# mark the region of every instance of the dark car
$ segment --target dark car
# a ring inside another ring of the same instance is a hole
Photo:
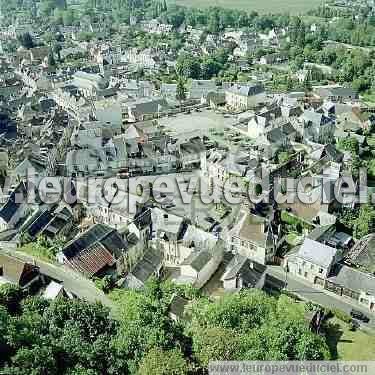
[[[352,318],[362,321],[366,323],[368,323],[370,319],[363,313],[360,311],[356,310],[352,309],[354,310],[351,310],[350,314]]]

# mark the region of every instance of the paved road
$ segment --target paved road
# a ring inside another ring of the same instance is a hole
[[[287,276],[283,268],[279,266],[270,266],[266,269],[269,274],[282,281],[287,283],[286,290],[295,294],[301,298],[321,305],[328,308],[335,308],[343,311],[349,314],[352,308],[361,311],[370,318],[369,324],[361,323],[364,327],[375,330],[375,316],[370,313],[370,312],[354,302],[341,298],[333,293],[313,287],[303,280],[293,276],[288,273]]]
[[[21,252],[12,250],[9,250],[1,248],[0,251],[7,254],[37,265],[40,269],[41,273],[50,277],[63,283],[65,289],[74,294],[81,299],[83,299],[89,302],[94,302],[98,301],[110,308],[112,312],[115,310],[115,306],[111,300],[100,290],[95,285],[92,281],[85,278],[79,274],[64,266],[48,263]]]

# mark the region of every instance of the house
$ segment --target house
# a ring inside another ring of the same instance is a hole
[[[317,96],[324,100],[326,100],[334,102],[349,102],[354,101],[358,99],[358,94],[354,89],[347,87],[349,88],[341,87],[320,87],[315,90]]]
[[[342,250],[317,241],[307,237],[299,248],[295,249],[295,253],[288,255],[285,260],[285,266],[288,272],[296,276],[303,278],[312,284],[320,286],[324,286],[325,281],[330,275],[333,268],[343,257]]]
[[[222,260],[222,252],[218,251],[216,253],[212,253],[202,250],[204,251],[194,251],[181,263],[180,268],[180,276],[175,282],[182,283],[187,283],[192,285],[198,289],[202,288],[212,276],[219,266]]]
[[[304,111],[304,113],[300,116],[299,121],[302,126],[302,135],[305,141],[310,141],[324,143],[328,143],[334,137],[335,127],[335,123],[333,119],[324,115],[324,114],[309,109]]]
[[[198,99],[205,98],[209,92],[212,92],[216,90],[216,85],[214,81],[210,80],[192,80],[188,95],[189,99]]]
[[[291,142],[295,140],[296,135],[296,131],[290,123],[286,123],[280,127],[275,128],[265,134],[265,142],[261,142],[264,144],[267,144],[271,146],[280,148],[282,147],[286,147],[291,144]]]
[[[141,98],[151,97],[153,95],[154,89],[152,82],[148,81],[142,81],[132,80],[130,79],[125,81],[125,83],[121,83],[121,89],[120,96],[127,96],[134,99]]]
[[[225,290],[240,290],[244,288],[254,288],[261,289],[264,287],[266,274],[266,266],[258,263],[250,259],[239,254],[235,254],[230,262],[226,267],[225,272],[221,278]]]
[[[46,175],[46,160],[43,156],[39,155],[30,154],[12,170],[12,177],[19,181],[23,180],[23,179],[32,177],[37,181]]]
[[[42,295],[43,298],[49,300],[55,300],[59,298],[73,298],[73,295],[65,290],[63,284],[59,283],[56,282],[52,280],[48,285]]]
[[[145,287],[145,284],[151,277],[160,278],[163,265],[163,257],[161,253],[156,249],[151,249],[150,247],[139,261],[131,270],[120,283],[121,286],[126,288],[133,289],[141,289]]]
[[[255,35],[243,34],[243,35],[235,40],[237,46],[233,51],[233,55],[237,57],[246,57],[251,53],[252,53],[256,50],[259,45],[259,41]]]
[[[163,97],[167,98],[171,98],[175,99],[176,97],[177,88],[177,84],[172,84],[162,83],[160,89],[160,93]]]
[[[142,67],[146,69],[157,69],[159,62],[159,54],[152,49],[148,49],[142,50],[135,48],[131,48],[127,50],[122,58],[122,61],[128,62],[128,63],[138,67]]]
[[[109,89],[109,81],[101,75],[97,74],[89,73],[83,71],[79,71],[74,74],[72,84],[81,92],[84,97],[95,97],[103,95],[106,95],[106,93]]]
[[[3,283],[10,283],[15,284],[22,288],[26,288],[30,286],[39,280],[41,276],[39,271],[39,267],[35,265],[25,262],[17,258],[4,254],[0,254],[0,285]]]
[[[253,160],[249,160],[249,155],[242,152],[232,153],[224,153],[217,151],[213,151],[207,158],[204,164],[205,164],[206,168],[202,169],[208,175],[209,181],[212,186],[213,182],[221,188],[223,188],[225,183],[229,177],[235,176],[240,177],[245,177],[248,170],[255,164]]]
[[[253,83],[254,84],[238,85],[236,84],[226,89],[225,93],[226,101],[227,105],[232,108],[238,110],[246,110],[251,108],[265,101],[265,93],[264,88],[261,84]]]
[[[47,58],[50,50],[49,47],[34,47],[30,49],[29,48],[30,60],[33,62],[37,62],[41,63],[42,62]]]
[[[334,275],[330,276],[326,281],[325,288],[326,289],[345,298],[356,301],[360,305],[366,308],[371,312],[375,313],[375,276],[350,267],[346,265],[340,265],[337,269]]]
[[[259,61],[259,62],[261,65],[265,65],[278,64],[286,61],[287,59],[287,57],[286,56],[279,53],[272,53],[262,56]]]
[[[203,104],[207,104],[209,105],[211,109],[216,109],[221,106],[224,106],[226,102],[225,95],[225,93],[213,92],[209,92],[206,96],[206,97],[201,99],[201,103]]]
[[[143,121],[149,118],[152,118],[159,113],[168,108],[168,104],[165,98],[159,97],[155,97],[151,98],[147,98],[139,99],[137,101],[129,102],[122,102],[123,118],[123,122],[130,122]]]
[[[185,317],[185,311],[189,301],[182,297],[175,294],[174,294],[171,299],[168,310],[168,314],[171,319],[176,322],[183,320]]]
[[[273,232],[272,228],[267,219],[247,212],[241,212],[238,222],[230,231],[228,235],[228,250],[234,254],[238,254],[242,256],[250,259],[260,264],[265,265],[273,260],[275,253],[275,248],[274,244],[276,238]]]
[[[116,230],[104,224],[95,224],[86,231],[80,234],[66,245],[58,255],[58,261],[83,274],[89,278],[100,275],[110,269],[114,269],[118,274],[122,274],[126,266],[125,261],[128,245]]]
[[[20,221],[26,217],[28,208],[26,200],[27,188],[25,183],[21,182],[10,194],[5,203],[0,209],[0,231],[13,228],[17,226],[20,222]]]
[[[52,240],[57,236],[65,237],[73,227],[73,214],[71,210],[68,206],[62,205],[58,207],[51,207],[46,204],[40,206],[34,213],[27,218],[20,228],[20,233],[27,234],[28,237],[35,238],[40,235]]]
[[[348,254],[346,258],[347,262],[366,273],[375,274],[375,234],[371,233],[358,241],[356,243],[352,248]]]
[[[179,266],[194,250],[194,246],[192,249],[190,241],[187,245],[182,240],[187,230],[188,226],[184,220],[180,217],[164,211],[158,208],[152,208],[152,224],[153,232],[152,236],[155,240],[163,255],[164,264],[168,266]]]
[[[257,138],[262,135],[264,135],[271,130],[281,123],[282,119],[282,114],[281,107],[273,105],[274,106],[265,107],[249,120],[248,125],[248,135],[252,138]]]

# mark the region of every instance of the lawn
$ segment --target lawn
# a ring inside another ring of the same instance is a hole
[[[213,6],[218,6],[228,8],[244,10],[248,12],[255,11],[259,13],[282,13],[301,14],[311,9],[316,8],[320,5],[320,1],[298,0],[227,0],[167,0],[171,3],[175,3],[179,5],[191,6],[199,8]]]
[[[374,360],[375,356],[375,336],[359,330],[354,332],[350,331],[347,324],[336,318],[330,320],[332,327],[328,333],[328,343],[331,350],[331,354],[333,355],[333,359],[353,361],[357,360],[359,361]]]

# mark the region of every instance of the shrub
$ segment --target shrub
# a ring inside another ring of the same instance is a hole
[[[350,315],[338,309],[333,309],[331,310],[334,316],[339,319],[348,324],[352,322],[352,319]]]

